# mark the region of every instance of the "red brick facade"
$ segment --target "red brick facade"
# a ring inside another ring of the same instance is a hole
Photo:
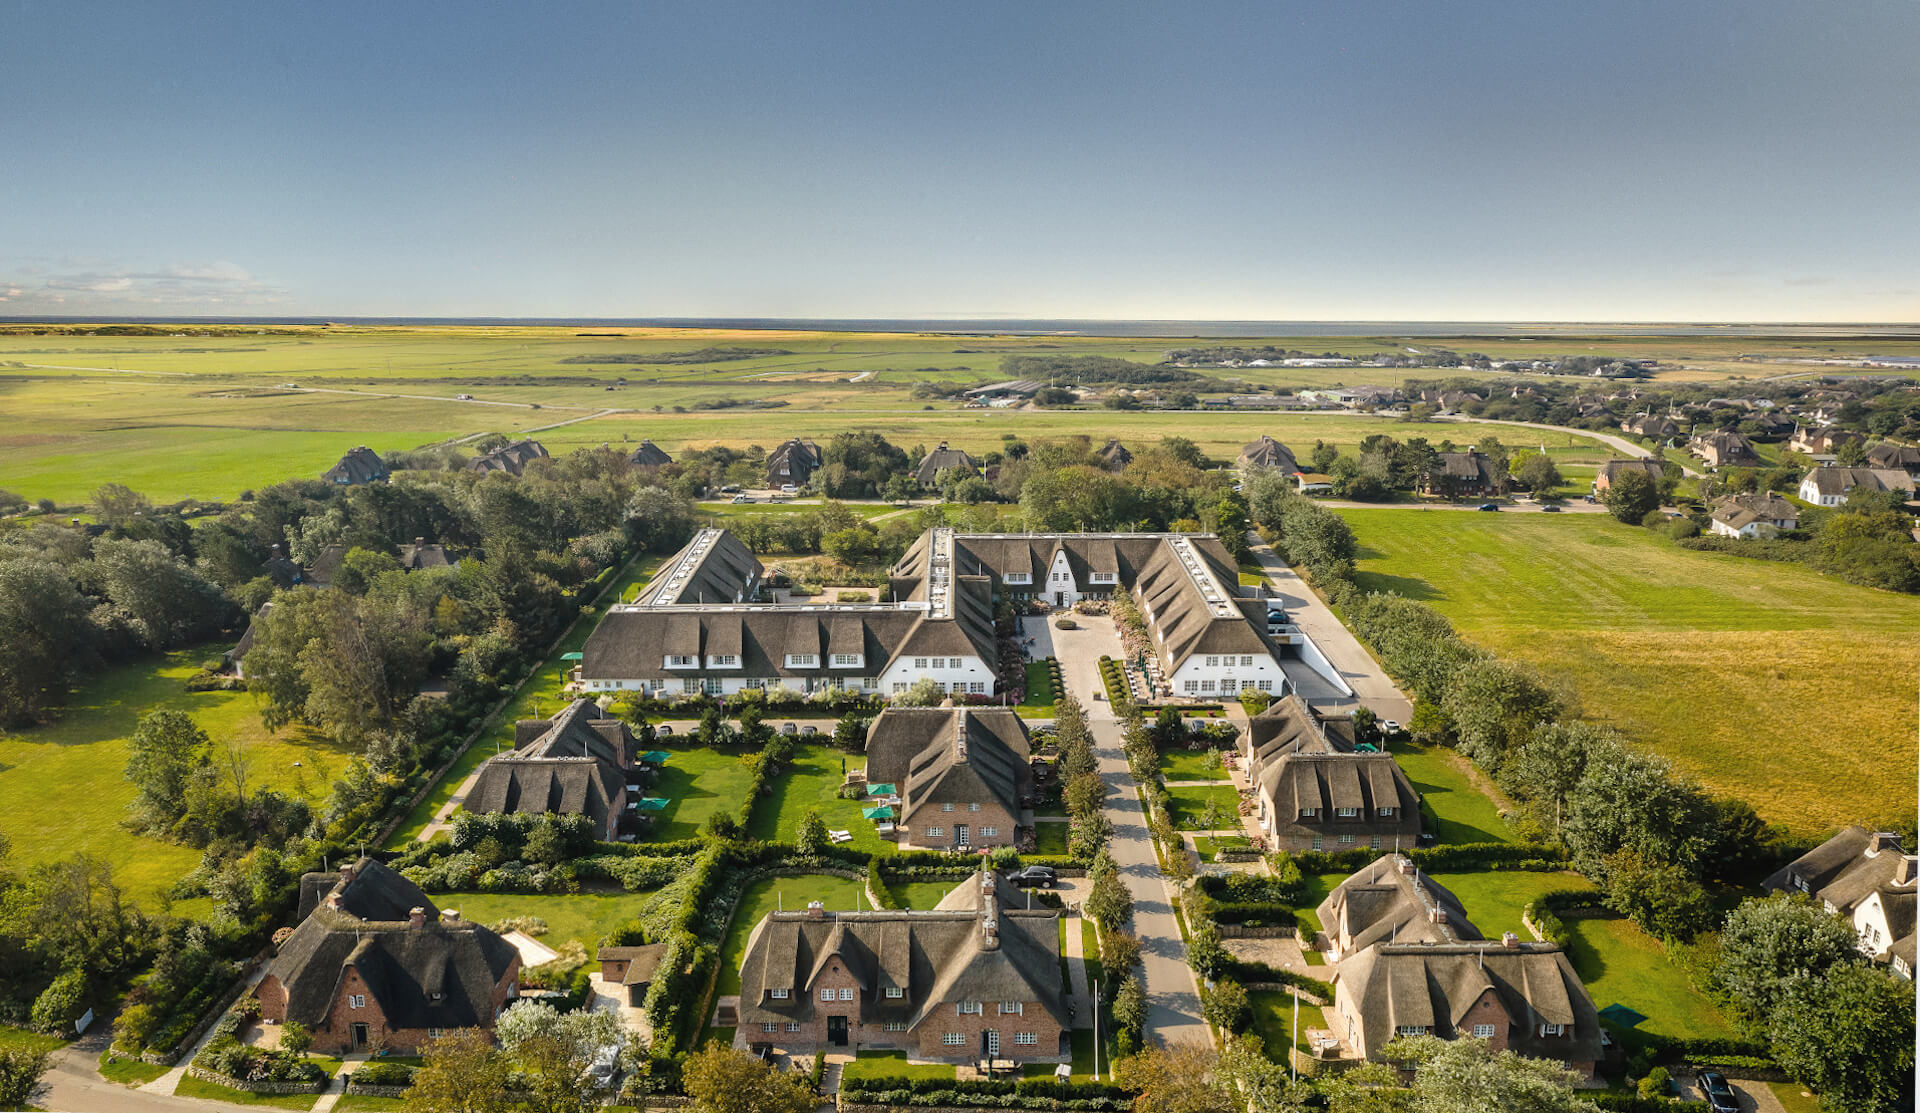
[[[963,825],[967,830],[967,846],[992,848],[1015,845],[1015,818],[1000,803],[988,801],[977,803],[955,803],[951,812],[945,811],[945,804],[929,803],[916,808],[908,821],[907,841],[915,848],[941,850],[955,849],[960,846],[958,831]],[[929,832],[934,828],[940,829],[938,836]]]
[[[378,1040],[389,1050],[416,1054],[438,1032],[430,1029],[390,1029],[384,1012],[353,966],[344,967],[338,991],[329,1009],[327,1024],[312,1033],[315,1050],[348,1053]],[[256,991],[263,1019],[276,1024],[285,1021],[287,1002],[286,991],[277,978],[268,975],[259,984]],[[489,1030],[516,990],[520,963],[516,958],[503,979],[494,987],[490,1016],[482,1027]],[[356,1040],[355,1025],[366,1025],[362,1038]]]

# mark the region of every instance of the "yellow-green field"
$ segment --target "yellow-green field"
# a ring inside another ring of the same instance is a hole
[[[1916,775],[1914,677],[1920,670],[1920,598],[1857,587],[1798,565],[1682,550],[1648,531],[1601,516],[1482,515],[1402,510],[1342,510],[1362,545],[1359,582],[1426,601],[1448,616],[1465,637],[1532,666],[1573,695],[1586,718],[1616,726],[1712,788],[1748,799],[1769,820],[1809,834],[1846,823],[1911,819]]]

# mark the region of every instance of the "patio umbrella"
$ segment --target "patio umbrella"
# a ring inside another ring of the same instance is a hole
[[[644,812],[662,812],[671,804],[670,798],[644,797],[637,801],[637,810]]]
[[[644,764],[663,765],[667,763],[672,755],[667,751],[653,750],[640,754],[638,759]]]
[[[873,784],[867,787],[867,792],[870,797],[884,797],[898,795],[897,785],[889,783]]]
[[[894,818],[893,808],[889,805],[882,805],[874,807],[863,809],[863,816],[871,820],[890,820]]]
[[[1632,1028],[1648,1019],[1646,1015],[1619,1003],[1614,1003],[1598,1011],[1599,1017],[1617,1026],[1624,1028]]]
[[[583,653],[577,651],[563,654],[560,659],[564,661],[583,661]]]

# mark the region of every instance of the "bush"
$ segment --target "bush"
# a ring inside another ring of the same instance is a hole
[[[69,968],[60,973],[35,1000],[30,1013],[33,1027],[44,1032],[69,1032],[72,1024],[84,1011],[83,1003],[88,988],[85,971],[78,968]]]
[[[1643,1098],[1667,1096],[1672,1084],[1669,1071],[1664,1067],[1655,1066],[1651,1069],[1646,1076],[1640,1079],[1636,1087],[1638,1095]]]
[[[416,1068],[407,1064],[378,1060],[372,1060],[359,1066],[352,1075],[354,1081],[363,1085],[386,1086],[412,1086]]]

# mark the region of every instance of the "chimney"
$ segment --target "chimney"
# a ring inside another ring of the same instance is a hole
[[[1881,851],[1886,850],[1899,851],[1899,842],[1897,836],[1890,832],[1874,832],[1870,837],[1866,852],[1866,856],[1870,858],[1877,856]]]
[[[461,915],[458,909],[443,909],[440,913],[440,919],[443,924],[455,924],[459,923],[461,919]]]
[[[1906,886],[1915,884],[1917,867],[1920,867],[1920,859],[1912,855],[1903,855],[1896,865],[1892,883],[1897,886]]]
[[[1501,942],[1502,948],[1511,949],[1519,949],[1519,940],[1516,933],[1510,931],[1502,933]]]
[[[411,927],[416,928],[424,927],[426,914],[424,907],[420,907],[416,906],[411,909],[409,915],[409,923]]]
[[[414,545],[416,548],[425,546],[425,538],[422,536],[417,536],[414,540]]]
[[[1429,909],[1428,916],[1429,922],[1436,925],[1442,925],[1446,923],[1446,915],[1444,910],[1437,905]]]
[[[342,904],[342,899],[338,892],[332,892],[327,895],[325,904],[328,908],[337,911],[341,910]]]
[[[980,949],[984,951],[998,950],[997,919],[991,915],[982,918],[982,935],[980,945]]]
[[[816,900],[808,902],[806,910],[806,915],[811,919],[824,919],[825,910],[823,902]]]
[[[1399,872],[1403,875],[1412,875],[1415,871],[1415,867],[1413,862],[1409,857],[1403,856],[1397,856],[1396,861]]]
[[[353,882],[357,875],[357,867],[353,864],[343,864],[340,870],[340,886],[343,888]]]

